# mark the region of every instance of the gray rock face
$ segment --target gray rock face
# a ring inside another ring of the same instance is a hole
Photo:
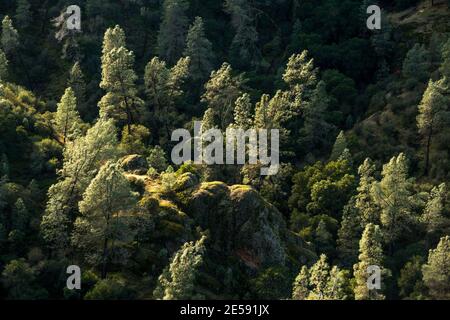
[[[284,237],[287,229],[280,212],[274,207],[265,201],[255,190],[248,186],[240,185],[228,186],[221,182],[202,183],[199,188],[192,194],[189,210],[195,220],[202,228],[210,230],[213,245],[224,253],[238,256],[246,265],[252,268],[257,268],[272,265],[285,265],[286,254]]]

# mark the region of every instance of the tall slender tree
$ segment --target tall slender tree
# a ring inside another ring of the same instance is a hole
[[[64,145],[68,139],[73,139],[75,134],[80,134],[79,130],[82,122],[77,109],[77,100],[74,91],[70,87],[65,90],[64,94],[61,99],[61,100],[57,105],[57,110],[55,116],[55,128],[58,133],[62,136]]]
[[[131,125],[137,120],[137,116],[143,105],[143,101],[138,97],[135,83],[137,77],[133,69],[134,59],[134,53],[124,47],[125,37],[123,30],[118,25],[113,29],[108,29],[105,34],[103,45],[102,66],[102,80],[99,86],[106,91],[106,95],[104,95],[99,103],[100,110],[100,114],[114,117],[120,119],[125,119],[127,127],[129,133],[131,133]]]
[[[136,206],[136,195],[132,192],[128,181],[117,163],[109,161],[101,167],[98,173],[87,188],[83,195],[83,199],[79,204],[81,215],[75,222],[74,229],[72,236],[72,241],[75,247],[79,248],[85,256],[87,260],[95,265],[101,265],[101,273],[102,279],[106,278],[108,264],[113,260],[123,263],[125,258],[123,248],[133,239],[131,231],[127,228],[130,218],[127,214]]]
[[[448,100],[441,93],[442,88],[437,83],[430,80],[421,102],[418,108],[419,109],[419,113],[417,117],[417,125],[419,129],[419,132],[424,140],[425,150],[425,175],[428,175],[430,163],[430,156],[433,139],[442,129],[448,118],[447,105]]]
[[[386,297],[377,289],[369,289],[367,282],[369,276],[368,271],[368,266],[378,266],[381,270],[383,266],[382,236],[381,231],[378,225],[370,223],[366,225],[359,246],[359,262],[354,265],[354,275],[356,283],[354,288],[355,300],[382,300]]]
[[[190,28],[187,37],[184,55],[190,57],[191,61],[190,66],[190,77],[195,81],[202,81],[208,78],[213,68],[214,55],[211,42],[206,38],[203,20],[201,17],[196,17],[194,22]]]
[[[184,0],[164,0],[163,7],[163,16],[158,35],[158,52],[159,56],[170,65],[174,65],[181,56],[185,48],[186,40],[186,35],[188,27],[188,19],[186,13],[189,7],[188,1]]]
[[[182,247],[174,256],[170,264],[159,277],[157,287],[154,292],[154,296],[159,299],[168,300],[193,299],[200,298],[195,292],[195,282],[199,271],[199,267],[203,264],[203,257],[206,250],[205,246],[206,236],[202,236],[201,239],[195,242],[187,242]]]
[[[450,237],[446,236],[441,238],[436,248],[429,251],[428,260],[426,264],[422,267],[423,279],[425,284],[429,291],[429,294],[432,299],[446,300],[450,299]]]

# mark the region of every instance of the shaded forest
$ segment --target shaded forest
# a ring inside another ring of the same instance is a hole
[[[337,300],[450,299],[450,204],[448,200],[450,176],[450,15],[449,1],[287,0],[58,0],[1,0],[0,7],[1,32],[0,37],[0,299],[250,299]],[[193,133],[195,121],[201,121],[203,128],[226,132],[227,128],[280,130],[280,166],[276,175],[260,175],[261,163],[239,165],[186,163],[175,165],[170,154],[178,142],[171,139],[172,131],[182,128]],[[66,285],[68,265],[81,267],[81,290],[70,290]],[[381,8],[381,30],[367,29],[368,6],[376,4]],[[67,28],[69,5],[81,7],[81,30]],[[368,267],[379,266],[382,288],[368,288]]]

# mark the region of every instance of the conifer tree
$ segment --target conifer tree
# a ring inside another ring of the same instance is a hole
[[[393,157],[389,162],[383,166],[382,175],[382,180],[378,183],[374,184],[372,188],[372,194],[374,198],[381,210],[380,220],[385,240],[390,246],[391,254],[394,247],[394,242],[409,230],[412,222],[412,216],[411,211],[412,207],[411,198],[412,194],[411,189],[412,180],[408,177],[408,167],[407,160],[404,154],[400,153],[397,157]]]
[[[234,124],[239,128],[246,130],[253,126],[252,106],[251,104],[250,97],[246,92],[242,96],[237,99],[235,103],[234,116]]]
[[[310,272],[310,282],[312,289],[310,298],[317,300],[322,300],[326,299],[326,291],[329,278],[330,267],[327,261],[327,258],[325,254],[321,254],[319,260],[311,267]]]
[[[166,139],[169,139],[171,130],[177,123],[179,117],[176,112],[176,106],[177,102],[184,94],[182,87],[189,75],[190,57],[180,58],[176,65],[169,69],[166,67],[166,63],[155,56],[146,66],[144,75],[145,89],[153,110],[156,119],[162,131],[160,136],[165,136]]]
[[[6,15],[3,20],[2,23],[1,43],[3,50],[7,55],[11,55],[15,52],[19,45],[19,36],[18,32],[14,27],[12,21],[9,16]]]
[[[189,73],[191,78],[195,81],[203,81],[208,77],[213,69],[213,65],[214,55],[211,42],[206,38],[203,21],[202,17],[196,17],[194,22],[190,28],[187,37],[186,44],[186,48],[184,52],[184,56],[190,57],[191,60]]]
[[[450,82],[450,37],[443,45],[441,49],[441,56],[442,62],[439,70],[443,77],[446,79],[447,85],[447,87]]]
[[[423,279],[426,286],[429,290],[429,294],[432,299],[445,300],[450,299],[450,272],[448,272],[450,269],[450,237],[446,236],[441,238],[436,248],[429,251],[428,260],[426,264],[422,267]]]
[[[235,102],[242,94],[241,88],[243,81],[241,76],[233,76],[231,66],[227,63],[223,63],[220,69],[212,72],[209,80],[205,85],[205,92],[202,97],[202,101],[206,103],[213,111],[218,121],[217,126],[224,131],[232,121]]]
[[[362,165],[358,169],[358,173],[360,177],[359,182],[357,189],[357,194],[355,198],[355,207],[359,212],[363,229],[366,224],[371,223],[378,224],[380,220],[380,215],[379,210],[376,203],[373,198],[372,191],[372,187],[376,181],[374,177],[375,169],[376,169],[370,158],[366,158]]]
[[[326,299],[331,300],[346,300],[350,299],[351,295],[351,290],[349,278],[349,272],[345,270],[340,270],[338,266],[333,266],[330,272],[329,277],[325,291],[325,295]]]
[[[258,33],[255,26],[254,10],[248,1],[244,0],[225,0],[225,9],[227,13],[231,15],[232,25],[236,32],[231,44],[230,53],[231,62],[238,67],[242,67],[255,66],[259,63],[261,55],[258,46]]]
[[[185,48],[186,33],[188,28],[188,19],[186,14],[189,4],[186,0],[164,0],[163,7],[163,16],[158,35],[158,51],[159,57],[166,61],[169,65],[173,65],[181,56]]]
[[[343,131],[341,130],[337,137],[333,146],[333,147],[331,155],[330,160],[334,161],[338,159],[343,153],[344,151],[347,147],[347,142]]]
[[[134,60],[134,56],[133,52],[128,50],[124,47],[125,37],[123,30],[118,26],[113,29],[108,29],[105,34],[103,45],[102,66],[102,80],[99,86],[106,91],[106,95],[104,95],[99,103],[100,111],[100,115],[106,115],[121,119],[125,119],[129,133],[131,133],[131,126],[136,120],[139,109],[143,106],[143,102],[137,95],[137,90],[135,84],[137,77],[133,69]]]
[[[328,108],[329,98],[326,91],[326,84],[321,80],[312,94],[311,101],[307,102],[304,106],[303,114],[304,118],[304,125],[300,132],[300,139],[299,141],[305,150],[322,150],[328,146],[330,140],[330,136],[334,130],[334,126],[328,123],[325,118],[327,109]]]
[[[295,279],[293,286],[292,299],[295,300],[306,300],[309,295],[310,290],[309,289],[309,277],[310,277],[308,269],[306,266],[302,266],[300,273],[299,273]]]
[[[67,82],[67,85],[72,88],[76,97],[77,101],[80,111],[85,109],[84,105],[86,101],[86,85],[83,72],[82,71],[78,60],[73,66],[70,71],[69,78]]]
[[[331,233],[327,230],[327,228],[326,224],[322,218],[319,223],[315,231],[315,243],[318,251],[322,253],[329,254],[333,249],[333,237]]]
[[[415,44],[408,52],[405,59],[403,63],[403,75],[407,78],[417,79],[419,81],[424,81],[429,75],[428,71],[430,67],[429,53],[426,49],[424,45]]]
[[[356,283],[354,290],[355,298],[357,300],[384,300],[384,295],[376,289],[369,290],[367,283],[368,277],[368,266],[377,266],[383,269],[382,235],[379,226],[370,223],[366,225],[359,246],[359,262],[354,265],[354,275]]]
[[[347,205],[343,209],[341,224],[340,228],[338,231],[337,247],[340,264],[346,267],[350,267],[357,262],[358,257],[359,243],[362,232],[362,224],[360,212],[356,207],[356,197],[352,197]]]
[[[198,273],[198,269],[203,263],[203,257],[205,253],[205,246],[206,236],[202,236],[201,239],[195,242],[187,242],[182,247],[174,256],[170,264],[159,277],[157,287],[154,292],[154,296],[159,299],[168,300],[175,300],[198,299],[199,297],[195,292],[195,283]]]
[[[73,134],[80,134],[79,130],[82,122],[77,109],[77,100],[74,91],[70,87],[65,90],[64,94],[61,99],[61,100],[57,105],[57,110],[55,116],[55,129],[63,138],[64,145],[68,139],[73,139]]]
[[[41,222],[41,229],[43,237],[48,243],[51,248],[63,254],[62,250],[67,248],[69,237],[69,229],[71,222],[71,218],[77,211],[77,204],[86,188],[94,177],[101,164],[108,160],[113,160],[117,158],[118,152],[117,132],[113,120],[101,117],[92,128],[88,130],[86,136],[79,137],[74,142],[67,145],[64,152],[64,161],[62,170],[60,172],[60,180],[51,186],[48,191],[48,199],[45,212]]]
[[[426,225],[427,233],[432,234],[443,231],[445,227],[449,225],[449,221],[445,214],[445,209],[447,190],[445,183],[443,183],[438,186],[434,187],[431,191],[427,202],[420,220]]]
[[[447,108],[447,104],[448,100],[441,94],[440,90],[442,90],[437,83],[430,80],[421,102],[418,108],[420,113],[417,117],[417,125],[419,129],[419,132],[424,140],[425,150],[425,175],[428,175],[430,163],[430,156],[433,139],[437,134],[439,134],[448,117]]]
[[[291,90],[303,92],[304,99],[308,97],[317,85],[318,70],[314,66],[314,60],[308,58],[308,51],[306,50],[299,54],[294,54],[290,57],[283,75],[283,80],[290,86]]]
[[[7,79],[8,75],[8,61],[6,56],[2,49],[0,49],[0,81],[4,81]]]
[[[18,0],[17,3],[16,13],[14,18],[20,28],[24,29],[28,27],[30,25],[32,17],[31,8],[30,4],[29,4],[28,0]]]
[[[118,164],[110,161],[109,161],[101,167],[98,173],[87,188],[83,195],[83,199],[79,204],[81,215],[75,222],[72,240],[75,247],[79,248],[88,261],[95,265],[101,265],[101,273],[102,279],[106,278],[107,272],[107,267],[113,257],[117,261],[123,263],[125,258],[123,248],[132,238],[131,232],[127,227],[127,220],[131,219],[127,216],[136,204],[136,197],[133,193],[129,184]]]
[[[22,198],[18,198],[14,205],[12,217],[12,228],[21,232],[24,233],[27,231],[27,225],[29,221],[30,215],[29,217],[29,212],[25,205],[24,200],[23,202]]]

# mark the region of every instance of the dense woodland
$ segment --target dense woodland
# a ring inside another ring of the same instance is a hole
[[[358,299],[450,299],[450,204],[448,200],[450,175],[450,12],[447,1],[275,0],[0,0],[0,299]],[[193,121],[202,121],[204,127],[225,131],[228,127],[280,129],[280,169],[277,175],[261,176],[260,165],[202,165],[189,162],[179,166],[171,162],[171,133],[180,127],[193,131]],[[66,8],[74,3],[82,7],[81,31],[66,28]],[[366,7],[377,3],[382,9],[382,30],[368,30]],[[82,272],[82,290],[69,290],[66,286],[68,265],[79,265]],[[381,289],[367,289],[367,266],[378,265],[382,272]]]

